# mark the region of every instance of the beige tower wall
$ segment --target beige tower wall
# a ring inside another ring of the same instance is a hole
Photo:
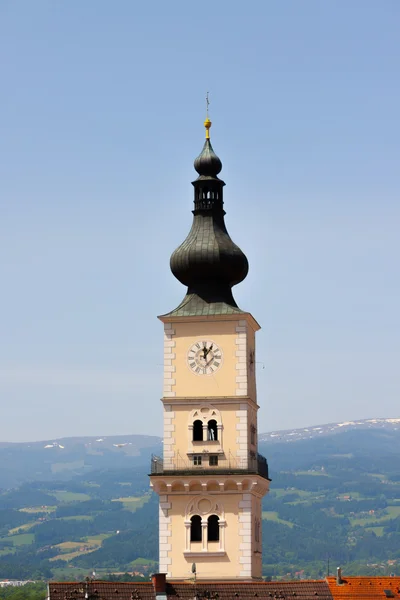
[[[255,348],[255,332],[259,325],[248,314],[248,318],[234,320],[220,317],[216,320],[165,322],[164,330],[164,398],[177,397],[181,398],[249,396],[255,403],[256,399],[255,378],[255,364],[250,366],[250,350],[254,352]],[[214,342],[223,350],[223,363],[220,369],[211,375],[197,375],[189,369],[187,359],[188,352],[193,343],[199,340],[210,340]]]
[[[164,447],[162,464],[155,465],[156,473],[151,479],[153,489],[160,495],[160,570],[172,578],[192,578],[191,565],[196,562],[198,579],[260,578],[262,569],[261,548],[261,498],[268,491],[269,481],[258,474],[257,451],[257,426],[255,334],[259,326],[249,314],[197,318],[193,317],[164,319],[164,385],[162,402],[164,410]],[[213,341],[222,350],[223,360],[220,368],[211,375],[196,375],[188,365],[188,351],[196,341]],[[198,514],[202,519],[203,542],[190,542],[190,518]],[[219,517],[219,542],[207,542],[207,520],[212,513]],[[199,420],[203,423],[203,440],[193,441],[194,422]],[[217,422],[217,439],[209,439],[208,422],[211,418]]]
[[[217,454],[224,460],[231,463],[230,467],[240,466],[244,468],[246,465],[245,460],[249,452],[251,439],[250,431],[251,425],[256,428],[256,410],[248,401],[232,399],[222,403],[215,399],[205,399],[201,401],[197,400],[193,403],[182,402],[170,404],[170,399],[164,408],[164,441],[169,441],[164,446],[164,460],[171,461],[175,459],[180,463],[189,460],[187,455],[200,454]],[[210,419],[216,420],[218,429],[217,440],[207,440],[207,424]],[[193,441],[193,422],[200,419],[203,423],[203,441]],[[251,447],[255,450],[255,445],[252,443]]]
[[[162,495],[160,499],[160,572],[166,572],[169,577],[187,579],[192,578],[191,565],[196,562],[197,570],[197,577],[203,579],[231,579],[237,577],[247,579],[261,577],[261,556],[260,545],[255,540],[255,523],[260,510],[260,499],[249,492],[237,493],[228,490],[222,494],[205,493],[196,495],[175,493]],[[207,519],[212,514],[217,514],[221,522],[219,542],[207,542]],[[190,542],[190,518],[195,514],[203,518],[203,538],[201,542]]]

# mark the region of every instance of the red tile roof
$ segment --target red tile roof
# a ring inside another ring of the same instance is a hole
[[[337,585],[335,577],[328,577],[327,581],[334,600],[349,600],[354,598],[358,600],[386,599],[391,597],[400,600],[400,577],[348,577],[342,576],[342,584]],[[385,590],[390,590],[394,595],[385,594]]]
[[[400,577],[342,577],[342,585],[337,585],[335,577],[331,577],[324,581],[305,580],[285,582],[241,581],[211,581],[185,582],[168,580],[166,586],[167,600],[192,600],[195,596],[200,600],[274,600],[385,600],[389,598],[400,600]],[[90,600],[157,600],[152,582],[137,582],[121,583],[98,581],[92,581],[87,584],[74,582],[65,583],[49,582],[50,600],[84,600],[86,590]],[[384,590],[390,590],[389,595]]]
[[[87,591],[90,600],[155,600],[156,596],[151,582],[132,582],[126,583],[117,582],[92,581],[87,584],[86,582],[49,582],[49,600],[84,600]]]
[[[195,583],[171,581],[167,582],[166,591],[168,600],[192,600],[195,596],[200,600],[255,600],[259,598],[265,600],[296,600],[333,600],[328,585],[323,581],[312,581],[308,580],[287,582],[253,582],[237,580],[239,581],[203,581]],[[84,600],[86,590],[91,600],[155,600],[155,592],[151,582],[136,582],[122,583],[94,581],[87,584],[74,582],[65,583],[49,582],[50,600]]]
[[[167,592],[168,600],[176,600],[180,599],[185,600],[193,599],[195,595],[202,600],[255,600],[258,598],[265,600],[297,598],[301,600],[332,600],[328,585],[323,581],[309,581],[311,580],[283,582],[245,581],[237,580],[239,581],[222,582],[224,581],[197,582],[196,586],[191,582],[179,582],[169,581],[167,584]]]

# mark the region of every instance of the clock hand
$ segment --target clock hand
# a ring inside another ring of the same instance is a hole
[[[206,357],[212,349],[213,348],[213,344],[211,344],[211,345],[205,354],[205,359]]]

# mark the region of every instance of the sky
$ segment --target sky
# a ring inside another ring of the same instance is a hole
[[[239,307],[252,313],[262,327],[257,340],[257,376],[260,432],[357,419],[400,416],[400,270],[399,266],[400,124],[400,1],[340,0],[331,3],[318,0],[223,0],[202,4],[176,0],[144,2],[97,0],[74,2],[47,0],[0,0],[0,365],[1,441],[27,441],[79,435],[161,434],[163,331],[157,316],[177,307],[186,291],[169,270],[169,255],[185,238],[191,226],[193,161],[203,146],[206,91],[210,93],[213,146],[224,165],[226,223],[231,236],[247,255],[251,267],[247,279],[233,290]]]

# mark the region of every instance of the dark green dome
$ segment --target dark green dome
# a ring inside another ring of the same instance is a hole
[[[201,154],[194,160],[194,167],[197,172],[201,176],[208,176],[215,177],[219,174],[222,169],[222,163],[218,156],[215,153],[212,147],[210,140],[206,138]]]
[[[186,297],[177,310],[185,306],[185,312],[180,314],[190,314],[201,309],[201,314],[215,314],[216,309],[220,312],[240,312],[233,297],[231,288],[245,279],[248,272],[248,262],[246,256],[230,237],[224,222],[223,195],[224,182],[217,177],[222,168],[222,164],[212,147],[210,141],[207,137],[201,154],[195,160],[194,165],[199,177],[193,182],[194,190],[194,216],[191,229],[186,239],[173,253],[170,260],[170,267],[175,277],[188,288]]]

